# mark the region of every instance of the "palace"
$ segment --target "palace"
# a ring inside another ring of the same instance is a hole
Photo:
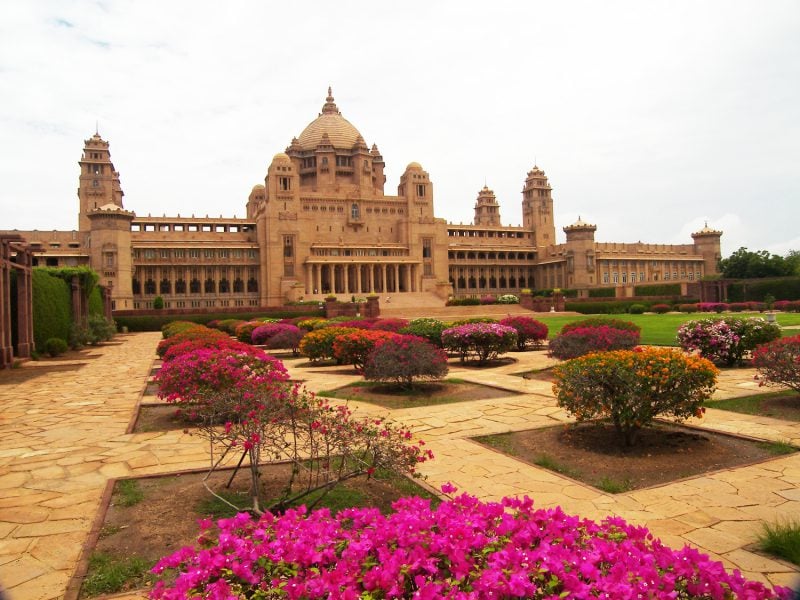
[[[89,265],[100,274],[102,284],[111,287],[115,310],[148,309],[160,295],[168,308],[211,308],[277,306],[289,301],[319,299],[333,293],[348,299],[353,295],[414,293],[438,297],[515,293],[523,289],[570,288],[585,298],[593,288],[614,288],[617,296],[632,296],[636,285],[655,283],[691,283],[716,272],[722,233],[706,227],[692,235],[693,244],[595,243],[596,226],[580,220],[564,228],[566,243],[556,244],[552,189],[544,171],[535,166],[527,173],[522,192],[522,227],[502,226],[496,196],[485,186],[475,200],[473,225],[455,225],[435,216],[433,180],[420,164],[412,161],[401,175],[395,196],[385,194],[384,158],[374,143],[370,148],[358,130],[340,113],[330,90],[320,113],[283,151],[273,157],[263,184],[254,185],[246,202],[246,218],[142,217],[124,207],[119,175],[110,159],[109,143],[96,134],[86,141],[79,165],[79,220],[77,231],[13,231],[27,240],[36,264],[52,266]]]

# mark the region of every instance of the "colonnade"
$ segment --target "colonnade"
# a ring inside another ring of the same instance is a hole
[[[305,268],[305,294],[341,294],[392,293],[417,292],[417,274],[418,268],[417,264],[400,263],[330,263],[306,263]]]

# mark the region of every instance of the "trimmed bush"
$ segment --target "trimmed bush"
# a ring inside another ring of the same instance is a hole
[[[647,306],[643,304],[633,304],[629,306],[628,311],[629,314],[643,314],[647,310]]]
[[[173,321],[166,324],[161,329],[163,338],[165,339],[177,334],[197,328],[203,329],[203,326],[197,323],[188,321]]]
[[[324,318],[318,317],[313,317],[311,318],[303,318],[299,320],[296,324],[299,328],[304,329],[307,331],[312,331],[320,328],[328,322],[328,320]]]
[[[71,296],[69,287],[63,279],[51,275],[46,269],[34,268],[32,272],[32,314],[34,334],[34,340],[37,348],[44,348],[47,338],[59,338],[63,340],[68,340],[70,332],[71,320]]]
[[[774,309],[787,312],[800,312],[800,301],[795,301],[782,300],[774,302]]]
[[[409,325],[409,321],[407,319],[397,318],[383,318],[375,321],[372,328],[375,330],[388,331],[396,333]]]
[[[490,317],[470,317],[467,318],[456,320],[450,323],[450,327],[460,326],[460,325],[476,323],[496,323],[499,321],[497,319]]]
[[[635,332],[602,325],[603,326],[576,328],[563,332],[550,341],[548,351],[549,356],[564,360],[576,358],[590,353],[617,350],[628,350],[637,346],[639,342],[639,334]]]
[[[69,349],[66,341],[60,338],[48,338],[43,345],[43,351],[53,358],[64,353]]]
[[[660,304],[655,304],[651,306],[651,311],[657,314],[664,314],[670,311],[672,308],[669,304],[658,303]]]
[[[697,304],[697,309],[701,312],[714,312],[718,314],[728,310],[729,308],[728,303],[714,302],[702,302]]]
[[[480,305],[481,303],[480,299],[476,297],[471,297],[457,298],[453,297],[448,299],[445,306],[473,306]]]
[[[677,284],[656,284],[638,285],[634,286],[634,295],[647,297],[648,296],[681,296],[681,285],[676,283]]]
[[[593,298],[612,298],[616,296],[616,292],[615,288],[593,288],[588,290],[588,297]]]
[[[616,329],[630,331],[640,335],[641,330],[640,326],[630,321],[606,317],[590,317],[565,324],[559,333],[564,333],[574,329],[604,326],[610,327]]]
[[[358,370],[362,369],[369,354],[379,342],[390,339],[398,334],[389,331],[371,330],[359,330],[355,332],[337,336],[333,343],[333,351],[334,357],[339,364],[351,364]]]
[[[448,327],[442,321],[432,318],[419,318],[413,320],[405,327],[400,330],[399,333],[419,336],[426,339],[436,346],[441,347],[442,343],[441,334]]]
[[[236,329],[247,321],[237,318],[229,318],[227,319],[218,320],[217,324],[217,328],[222,331],[230,335],[235,336],[236,334]]]
[[[189,338],[169,344],[162,357],[164,363],[173,360],[181,355],[201,349],[230,350],[238,352],[249,352],[250,346],[246,344],[233,339],[228,336],[200,336]]]
[[[290,324],[276,324],[283,328],[264,342],[265,347],[269,349],[290,349],[295,357],[299,352],[299,345],[306,333],[306,331]]]
[[[800,393],[800,335],[796,336],[779,339],[757,347],[753,353],[753,365],[757,370],[762,383],[766,385],[779,385],[788,387]]]
[[[699,308],[698,307],[698,303],[684,303],[677,306],[678,311],[685,313],[694,313],[698,312]]]
[[[365,379],[372,381],[397,383],[407,388],[412,388],[415,381],[426,381],[442,379],[448,372],[447,355],[443,350],[435,346],[425,339],[417,336],[397,334],[390,338],[378,342],[368,356],[364,365],[364,375]]]
[[[201,326],[194,327],[175,334],[159,342],[156,351],[159,357],[163,358],[169,349],[174,346],[190,340],[203,339],[207,340],[210,347],[212,341],[225,340],[230,339],[228,335],[222,331],[211,329]]]
[[[511,316],[501,320],[499,324],[514,328],[517,333],[517,350],[524,351],[528,345],[538,349],[542,346],[542,342],[547,339],[548,331],[548,327],[543,323],[531,317],[523,316]]]
[[[313,362],[324,360],[330,360],[334,358],[334,348],[333,344],[337,337],[362,330],[354,328],[348,328],[332,326],[313,330],[306,334],[302,339],[299,346],[299,351]]]
[[[88,306],[88,315],[104,315],[104,306],[101,292],[99,287],[94,287],[89,294],[87,302]]]
[[[774,323],[767,323],[764,319],[757,317],[746,318],[730,316],[688,321],[678,329],[677,340],[682,349],[689,352],[695,351],[715,363],[726,366],[734,366],[743,362],[745,354],[753,350],[758,346],[780,338],[780,327]]]
[[[156,296],[153,301],[153,306],[151,307],[155,310],[159,310],[163,309],[165,304],[164,300],[162,296]]]
[[[696,356],[689,356],[670,348],[642,348],[638,349],[594,353],[556,366],[553,371],[555,378],[553,390],[559,405],[578,420],[609,419],[613,424],[624,446],[634,446],[640,428],[649,426],[657,416],[663,415],[679,419],[701,414],[702,405],[714,391],[718,371],[710,361]]]
[[[785,300],[800,300],[800,277],[789,277],[769,279],[757,279],[743,280],[729,285],[728,290],[728,299],[735,302],[752,301],[762,301],[768,295]]]
[[[113,320],[109,320],[100,314],[90,314],[87,321],[89,342],[92,346],[104,341],[110,341],[116,333],[116,326]]]
[[[127,316],[121,316],[115,313],[115,320],[120,327],[125,326],[130,332],[149,331],[160,331],[164,325],[177,319],[194,322],[200,324],[206,324],[212,321],[217,321],[217,328],[220,321],[227,320],[232,317],[232,313],[213,313],[199,312],[201,313],[173,315],[153,313],[145,315]],[[267,313],[270,318],[280,319],[298,317],[297,311],[289,310],[278,310]],[[264,311],[247,312],[235,313],[237,321],[241,321],[264,317]],[[304,318],[310,318],[311,314],[305,311],[300,315]],[[321,311],[314,311],[320,314]]]
[[[461,362],[471,359],[483,364],[514,348],[517,342],[517,334],[515,329],[498,323],[490,323],[479,322],[460,325],[442,331],[442,344],[445,349],[459,354]]]
[[[503,294],[496,299],[499,304],[519,304],[519,296],[512,294]]]
[[[276,322],[271,320],[267,321],[263,320],[251,320],[237,325],[235,329],[235,337],[240,341],[244,343],[251,344],[252,342],[252,333],[256,328],[265,324],[265,322]]]
[[[184,547],[158,562],[153,570],[162,577],[150,593],[153,600],[183,600],[187,598],[267,598],[291,589],[284,597],[303,600],[378,598],[458,599],[565,598],[639,598],[789,600],[793,593],[788,587],[769,588],[759,582],[745,580],[738,569],[728,573],[722,564],[686,544],[679,550],[670,549],[644,527],[629,524],[619,517],[609,516],[599,523],[566,514],[561,508],[535,509],[531,498],[505,498],[500,502],[484,502],[464,493],[433,508],[428,500],[407,497],[396,502],[391,513],[384,515],[374,508],[353,508],[333,514],[327,508],[311,511],[303,507],[257,518],[245,513],[216,522],[204,521],[196,548]],[[442,490],[450,494],[456,490],[448,484]]]

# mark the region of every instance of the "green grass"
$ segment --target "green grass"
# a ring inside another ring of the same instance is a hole
[[[127,507],[133,506],[144,500],[144,493],[141,489],[137,480],[131,479],[119,480],[115,485],[114,494],[116,504]]]
[[[541,454],[532,462],[536,465],[541,467],[575,479],[580,478],[580,473],[577,471],[557,461],[552,457],[546,454]]]
[[[595,482],[594,486],[603,491],[613,494],[623,493],[632,489],[630,480],[626,479],[621,482],[609,477],[602,477],[599,481]]]
[[[141,587],[153,581],[153,576],[148,572],[153,564],[137,556],[121,557],[102,552],[95,552],[90,556],[88,572],[81,589],[81,596],[94,596],[119,592],[126,588]]]
[[[786,391],[781,391],[777,392],[770,392],[720,400],[711,400],[706,403],[707,407],[735,412],[743,414],[768,416],[772,416],[766,409],[762,407],[762,402],[769,399],[788,395]],[[792,420],[790,416],[785,415],[779,416],[775,417],[788,420]]]
[[[798,449],[790,443],[786,441],[766,441],[758,443],[758,446],[774,455],[785,455],[792,454],[798,451]]]
[[[800,521],[787,521],[782,523],[773,523],[775,524],[764,523],[762,531],[758,539],[758,544],[763,551],[791,562],[800,566]]]
[[[686,321],[720,316],[715,313],[696,313],[692,314],[676,313],[670,313],[661,315],[653,314],[634,315],[630,314],[608,315],[560,315],[536,317],[548,326],[549,332],[548,337],[552,339],[557,335],[565,324],[587,318],[591,316],[605,316],[633,322],[641,327],[641,344],[671,346],[676,344],[676,336],[678,328]],[[800,325],[800,313],[778,313],[777,318],[777,323],[783,327],[791,325]],[[725,315],[748,317],[765,317],[760,313],[726,313]],[[799,330],[783,330],[782,335],[787,336],[797,335]]]

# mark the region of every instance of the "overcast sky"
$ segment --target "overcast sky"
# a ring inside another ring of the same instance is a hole
[[[387,193],[393,194],[407,162],[419,161],[434,181],[435,214],[452,222],[471,222],[477,194],[485,182],[498,196],[503,224],[521,224],[521,191],[527,171],[536,163],[550,176],[558,230],[580,217],[597,225],[597,241],[687,243],[704,222],[723,231],[723,255],[741,246],[781,253],[800,248],[800,3],[796,0],[518,2],[488,1],[317,2],[123,1],[1,1],[0,6],[0,134],[4,149],[0,170],[0,229],[76,229],[78,165],[84,141],[99,127],[121,177],[125,207],[141,215],[243,216],[250,187],[263,181],[269,162],[318,115],[330,84],[340,110],[370,144],[377,143],[387,163]]]

